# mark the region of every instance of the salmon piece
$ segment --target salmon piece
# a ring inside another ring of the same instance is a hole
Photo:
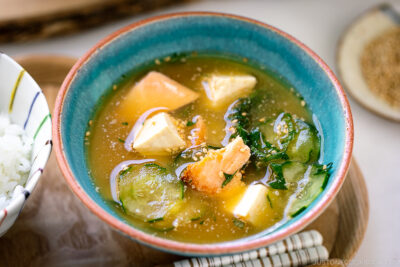
[[[250,157],[250,148],[245,145],[241,137],[237,137],[224,148],[217,150],[209,151],[201,161],[188,165],[181,177],[182,181],[189,183],[191,186],[199,191],[205,192],[211,194],[217,194],[225,191],[234,189],[243,185],[241,178],[242,176],[239,170],[243,167]],[[230,175],[235,174],[231,181],[229,182],[223,187],[223,184],[226,179],[224,173]]]
[[[192,145],[199,145],[205,142],[206,142],[206,137],[207,127],[204,119],[200,116],[198,117],[191,134],[193,137],[192,141]]]
[[[141,114],[150,109],[158,107],[165,107],[171,110],[175,110],[196,100],[199,96],[199,94],[192,90],[175,81],[163,74],[155,71],[151,71],[144,77],[132,88],[123,102],[121,102],[120,109],[120,113],[124,119],[128,120],[132,119],[132,114]]]

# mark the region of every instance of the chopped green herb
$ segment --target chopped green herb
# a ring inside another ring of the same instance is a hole
[[[237,101],[230,114],[228,117],[231,121],[237,121],[237,122],[234,126],[236,130],[235,134],[232,135],[232,137],[240,136],[247,145],[248,143],[248,132],[246,129],[250,126],[250,122],[249,115],[251,109],[251,105],[252,99],[249,97],[245,98],[241,98]]]
[[[125,143],[125,140],[118,138],[118,141],[122,143]]]
[[[274,181],[268,183],[270,187],[271,187],[274,189],[280,189],[285,190],[287,189],[286,184],[286,182],[283,175],[282,168],[282,164],[271,163],[270,166],[273,172],[273,175]]]
[[[187,127],[193,126],[195,123],[192,121],[188,121],[186,124]]]
[[[333,165],[332,161],[331,163],[326,164],[324,169],[324,165],[314,164],[314,165],[316,168],[317,169],[315,173],[313,174],[316,175],[317,175],[329,172],[331,169]]]
[[[244,222],[236,218],[233,218],[232,220],[234,225],[239,228],[242,229],[244,228],[245,224]]]
[[[146,222],[150,223],[154,223],[159,221],[163,221],[165,219],[162,217],[159,218],[151,219]]]
[[[267,196],[266,195],[268,201],[271,208],[272,209],[273,209],[273,205],[269,195],[268,193]]]
[[[202,222],[201,220],[199,224],[202,225],[204,224],[204,220],[202,220]]]
[[[122,122],[122,125],[127,126],[128,124],[128,122]]]
[[[195,217],[190,219],[192,221],[196,221],[202,218],[201,217],[200,215],[199,217]]]
[[[228,174],[224,173],[225,181],[223,182],[221,187],[223,188],[224,187],[232,180],[235,175],[237,171],[234,171],[236,172],[232,174]]]

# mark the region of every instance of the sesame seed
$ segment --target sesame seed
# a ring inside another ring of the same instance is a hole
[[[207,149],[205,148],[203,148],[202,151],[203,153],[207,153]]]
[[[165,62],[169,62],[171,59],[171,57],[169,56],[165,57],[164,60]]]
[[[327,165],[323,165],[323,170],[326,170],[327,169]]]
[[[112,89],[115,90],[117,89],[117,85],[113,85]]]
[[[247,151],[246,150],[245,148],[242,148],[238,151],[243,152]]]
[[[306,102],[303,100],[300,102],[303,107],[306,105]]]
[[[195,161],[197,161],[199,159],[195,156],[194,156],[191,158]]]
[[[265,118],[260,118],[259,120],[260,122],[264,122],[265,120]]]
[[[187,138],[190,140],[194,139],[193,138],[193,136],[189,135]]]
[[[92,125],[93,121],[91,119],[89,122],[90,127]]]
[[[248,114],[245,112],[244,112],[240,115],[245,116]]]
[[[84,134],[87,136],[90,136],[90,131],[88,131]]]
[[[221,171],[220,170],[219,175],[222,179],[224,176],[224,175],[223,171]]]
[[[160,65],[161,63],[159,59],[156,59],[155,62],[156,65]]]
[[[248,59],[244,57],[243,59],[242,59],[244,63],[247,63],[248,61]]]
[[[212,130],[212,134],[216,134],[216,131],[214,130]]]

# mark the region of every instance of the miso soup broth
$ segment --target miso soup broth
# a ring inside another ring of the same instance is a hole
[[[204,243],[220,242],[242,238],[275,226],[301,213],[323,190],[329,177],[330,164],[321,164],[320,154],[321,136],[313,122],[313,116],[300,94],[291,86],[258,67],[251,65],[245,59],[240,61],[212,56],[193,55],[184,57],[169,57],[157,60],[149,67],[129,76],[126,82],[114,85],[109,96],[100,103],[97,112],[89,122],[85,142],[90,173],[100,193],[124,219],[135,227],[158,236],[183,242]]]

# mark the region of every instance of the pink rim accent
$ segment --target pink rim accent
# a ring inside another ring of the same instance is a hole
[[[0,222],[0,227],[2,224],[5,220],[7,216],[7,209],[2,210],[4,211],[4,216]]]
[[[54,147],[58,163],[66,181],[73,191],[88,208],[101,219],[114,228],[143,243],[172,252],[202,255],[210,255],[232,253],[254,249],[273,243],[282,239],[301,230],[314,220],[331,202],[340,189],[346,176],[350,163],[352,153],[354,133],[352,116],[349,104],[346,95],[337,78],[326,64],[316,53],[299,41],[290,35],[274,27],[255,20],[235,15],[221,13],[207,12],[183,12],[178,13],[163,15],[150,18],[131,24],[111,34],[99,42],[84,55],[77,62],[72,68],[65,79],[58,94],[54,110],[53,129]],[[176,17],[194,16],[212,16],[227,17],[255,24],[271,30],[284,37],[301,48],[319,64],[333,83],[342,105],[346,123],[346,132],[344,154],[342,163],[330,191],[326,193],[316,206],[311,210],[300,220],[283,229],[251,241],[243,242],[228,242],[217,244],[194,244],[179,242],[152,236],[123,223],[106,212],[91,199],[80,186],[74,177],[69,167],[63,151],[63,146],[61,138],[60,125],[61,113],[65,96],[71,83],[80,67],[85,64],[97,50],[121,35],[129,31],[150,23]]]

